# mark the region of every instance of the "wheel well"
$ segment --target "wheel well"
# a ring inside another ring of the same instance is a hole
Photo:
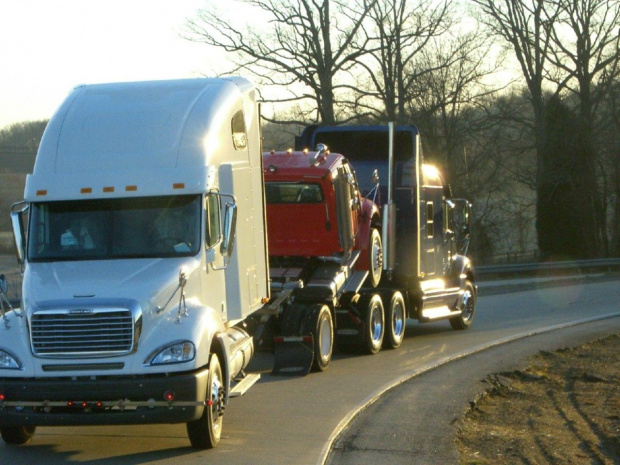
[[[475,284],[476,280],[475,276],[474,278],[474,273],[470,270],[466,270],[468,271],[464,274],[467,278],[467,280],[473,284]]]
[[[216,354],[220,362],[220,366],[222,370],[224,379],[226,380],[230,379],[229,368],[224,349],[221,344],[217,333],[213,338],[210,348],[210,354]]]

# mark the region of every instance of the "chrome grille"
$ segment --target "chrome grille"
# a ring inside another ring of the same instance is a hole
[[[32,349],[34,354],[40,356],[62,356],[66,355],[77,356],[117,355],[127,353],[132,350],[134,335],[133,317],[129,309],[85,309],[54,311],[40,311],[33,314],[31,320],[31,327]]]

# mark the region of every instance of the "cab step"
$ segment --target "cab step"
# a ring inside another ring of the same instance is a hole
[[[234,387],[232,387],[228,397],[237,397],[241,396],[247,392],[260,378],[260,373],[252,373],[250,374],[246,374],[244,378],[237,382]]]

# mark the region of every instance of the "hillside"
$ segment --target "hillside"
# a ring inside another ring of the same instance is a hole
[[[26,176],[27,173],[31,173],[34,163],[35,153],[9,153],[0,151],[0,231],[10,231],[11,227],[10,218],[10,209],[12,204],[23,199],[23,194]]]

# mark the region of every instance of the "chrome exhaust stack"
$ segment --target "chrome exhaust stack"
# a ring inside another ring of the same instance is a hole
[[[383,205],[382,218],[382,237],[384,258],[383,261],[383,269],[389,273],[395,269],[396,243],[396,207],[393,202],[394,154],[394,123],[390,122],[388,126],[389,133],[388,168],[388,198],[387,203]]]

